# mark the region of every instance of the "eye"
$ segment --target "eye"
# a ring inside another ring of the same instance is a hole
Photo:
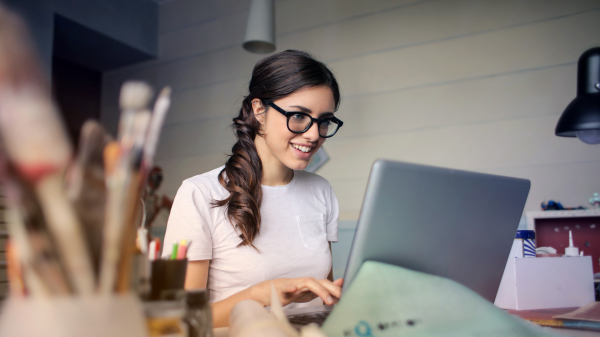
[[[304,121],[306,118],[306,116],[302,114],[294,114],[289,118],[292,120],[297,122]]]
[[[332,123],[332,119],[326,119],[322,121],[321,124],[323,126],[330,126]]]

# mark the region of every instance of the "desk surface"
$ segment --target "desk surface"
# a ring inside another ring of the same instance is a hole
[[[553,320],[553,316],[565,314],[573,311],[579,308],[556,308],[554,309],[526,310],[518,311],[520,310],[505,310],[509,313],[524,319],[542,320],[546,320],[550,321]],[[561,335],[575,337],[596,337],[600,336],[600,331],[592,331],[572,329],[568,329],[549,327],[541,327],[545,329],[550,329],[555,332]]]

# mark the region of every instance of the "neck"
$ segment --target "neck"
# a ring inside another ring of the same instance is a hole
[[[255,145],[263,167],[262,180],[260,184],[270,186],[283,186],[289,184],[293,178],[294,175],[293,170],[287,167],[272,154],[268,148],[263,137],[257,136],[255,139]]]

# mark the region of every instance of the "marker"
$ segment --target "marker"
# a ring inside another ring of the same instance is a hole
[[[171,260],[175,260],[177,258],[178,244],[176,243],[173,244],[172,252],[170,258]]]
[[[156,238],[152,241],[156,242],[156,248],[154,256],[156,260],[160,255],[161,242],[160,239]]]
[[[186,256],[188,248],[189,245],[186,244],[186,240],[182,240],[179,246],[179,248],[177,254],[177,260],[182,260],[186,258]]]

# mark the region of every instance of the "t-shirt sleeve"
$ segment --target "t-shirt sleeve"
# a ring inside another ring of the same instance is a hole
[[[329,194],[328,199],[327,222],[326,226],[327,240],[329,241],[338,242],[338,228],[339,208],[338,201],[332,187],[328,183],[328,190]]]
[[[210,199],[202,193],[201,189],[193,183],[189,181],[184,181],[176,194],[171,210],[168,221],[163,245],[162,256],[166,257],[170,255],[174,244],[179,242],[184,239],[191,243],[187,252],[187,256],[189,261],[212,259],[212,229],[209,210],[210,204]]]

